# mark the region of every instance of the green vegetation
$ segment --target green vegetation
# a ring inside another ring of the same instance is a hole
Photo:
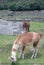
[[[44,34],[44,22],[30,22],[30,31],[33,31]]]
[[[13,43],[17,36],[13,36],[5,35],[0,35],[0,65],[44,65],[44,36],[43,36],[38,45],[38,50],[39,48],[38,53],[38,55],[36,59],[30,59],[31,55],[30,46],[27,46],[26,50],[24,51],[26,51],[25,54],[25,59],[23,60],[21,60],[17,58],[19,60],[14,64],[15,63],[10,64],[12,63],[8,60],[8,58],[11,54],[11,50]],[[30,27],[31,25],[30,30],[30,31],[34,31],[39,32],[43,34],[44,34],[44,22],[30,22]],[[17,55],[18,57],[18,54]]]
[[[18,11],[19,9],[19,11],[24,10],[44,10],[44,0],[0,0],[0,10],[5,9],[9,9],[14,11]]]

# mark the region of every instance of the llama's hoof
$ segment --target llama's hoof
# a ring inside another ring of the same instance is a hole
[[[33,57],[30,58],[33,59]]]

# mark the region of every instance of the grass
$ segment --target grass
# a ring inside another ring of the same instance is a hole
[[[44,22],[30,22],[30,31],[32,31],[39,32],[43,34],[44,32]]]
[[[0,65],[44,65],[44,35],[40,41],[38,45],[38,48],[39,50],[38,50],[38,54],[36,59],[30,59],[31,55],[32,54],[31,51],[29,50],[30,48],[29,46],[26,48],[26,50],[25,50],[26,52],[25,52],[25,57],[24,60],[21,60],[17,58],[18,60],[16,63],[12,63],[8,60],[8,58],[11,55],[11,49],[14,41],[16,39],[17,36],[0,35]],[[44,34],[44,22],[30,22],[30,31],[36,31],[36,32],[40,32],[40,33]],[[17,54],[18,57],[18,54]],[[27,49],[29,49],[27,50]],[[31,48],[32,48],[32,47]]]

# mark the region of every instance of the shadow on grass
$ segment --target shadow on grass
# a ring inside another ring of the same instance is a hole
[[[23,64],[24,63],[20,63],[14,62],[16,63],[12,62],[11,65],[25,65],[25,63]]]
[[[17,65],[17,63],[12,62],[11,65]]]
[[[11,65],[33,65],[33,63],[13,63],[12,61]]]

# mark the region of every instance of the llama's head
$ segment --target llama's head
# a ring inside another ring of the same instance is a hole
[[[15,49],[13,49],[10,57],[9,58],[10,61],[12,62],[16,62],[17,61],[16,57],[16,53]]]

